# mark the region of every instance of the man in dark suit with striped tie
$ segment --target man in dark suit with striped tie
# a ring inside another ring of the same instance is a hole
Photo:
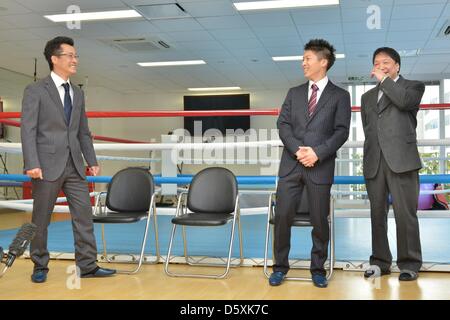
[[[324,266],[328,253],[329,231],[328,221],[330,192],[333,181],[336,153],[348,138],[351,114],[350,94],[332,83],[327,76],[327,72],[335,62],[335,49],[327,41],[320,39],[315,39],[308,42],[304,48],[303,62],[304,76],[308,79],[306,83],[290,89],[284,102],[277,123],[280,137],[284,145],[279,171],[274,233],[274,259],[273,272],[269,279],[269,284],[273,286],[280,285],[284,280],[289,269],[289,262],[288,258],[290,249],[291,227],[303,190],[306,189],[311,222],[313,226],[311,260],[310,272],[315,286],[323,288],[328,285]]]
[[[49,254],[47,247],[47,230],[58,193],[63,190],[67,198],[71,215],[75,244],[75,260],[82,277],[104,277],[114,274],[115,270],[97,267],[96,261],[97,252],[92,217],[92,210],[86,178],[83,155],[93,176],[97,175],[100,169],[98,165],[85,112],[84,95],[82,91],[71,83],[69,77],[77,72],[78,58],[72,38],[57,37],[47,42],[44,53],[51,71],[50,75],[28,86],[25,90],[22,103],[21,136],[25,172],[32,180],[33,206],[32,221],[37,227],[36,235],[31,243],[30,254],[34,267],[31,280],[36,283],[46,282],[48,270]]]

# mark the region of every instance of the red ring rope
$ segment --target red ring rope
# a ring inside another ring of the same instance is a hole
[[[191,111],[95,111],[87,112],[88,118],[128,118],[139,117],[137,118],[146,117],[195,117],[218,116],[277,116],[279,113],[279,109],[260,109],[238,110],[213,110]],[[450,109],[450,103],[444,103],[440,104],[424,104],[420,105],[420,109],[433,110],[443,110]],[[22,117],[20,112],[0,112],[0,119],[18,118]],[[356,112],[360,111],[360,106],[353,106],[351,111]]]

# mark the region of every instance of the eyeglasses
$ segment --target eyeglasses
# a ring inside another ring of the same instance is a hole
[[[72,60],[75,59],[79,60],[77,59],[79,59],[79,55],[75,55],[71,53],[59,53],[61,54],[57,54],[57,56],[66,56]]]

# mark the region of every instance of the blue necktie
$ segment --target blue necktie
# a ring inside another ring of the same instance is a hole
[[[65,90],[64,101],[64,112],[66,120],[67,125],[69,125],[70,121],[70,118],[72,110],[72,103],[70,95],[70,87],[69,83],[65,83],[61,85],[63,86]]]

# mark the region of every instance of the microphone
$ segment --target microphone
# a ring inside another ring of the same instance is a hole
[[[6,265],[5,269],[11,267],[16,258],[21,256],[27,248],[29,244],[34,237],[36,232],[37,226],[32,223],[25,223],[19,230],[16,235],[9,247],[9,251],[7,255],[5,265]]]

